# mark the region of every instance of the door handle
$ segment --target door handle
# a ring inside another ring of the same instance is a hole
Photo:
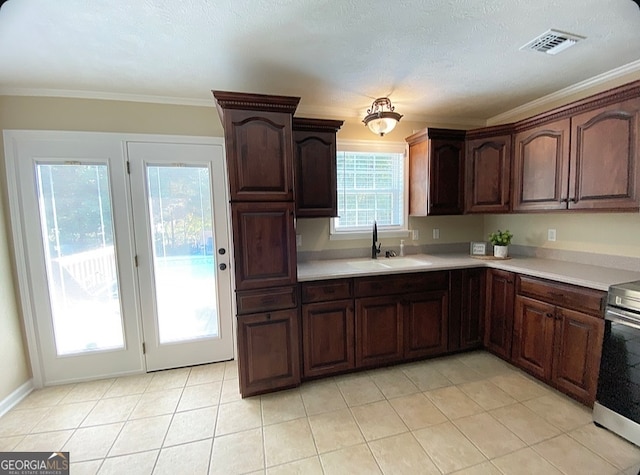
[[[223,271],[226,270],[227,266],[225,263],[221,263],[220,265],[219,263],[219,269]]]

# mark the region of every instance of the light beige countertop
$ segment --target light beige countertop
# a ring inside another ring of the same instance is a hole
[[[556,260],[516,256],[506,260],[481,260],[462,254],[437,254],[431,255],[419,254],[400,257],[371,259],[363,258],[307,261],[298,263],[298,278],[299,282],[340,278],[444,270],[478,267],[489,267],[552,280],[605,291],[613,284],[640,280],[640,272]]]

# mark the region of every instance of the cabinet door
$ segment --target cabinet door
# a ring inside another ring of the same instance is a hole
[[[409,214],[413,216],[440,215],[449,215],[462,214],[464,210],[464,131],[428,128],[420,131],[406,138],[409,148]]]
[[[366,367],[380,365],[400,360],[403,356],[403,325],[401,305],[397,297],[391,296],[377,297],[356,299],[356,367]]]
[[[234,239],[234,251],[236,286],[236,290],[246,290],[250,289],[291,285],[296,283],[297,278],[293,203],[282,202],[280,203],[232,203],[232,220]]]
[[[512,360],[517,365],[541,379],[550,379],[553,358],[554,316],[555,306],[525,297],[517,296],[514,321]]]
[[[429,184],[428,215],[450,215],[463,214],[464,210],[464,141],[437,139],[432,139],[430,143]]]
[[[293,132],[296,191],[295,195],[296,207],[296,216],[301,217],[337,217],[336,133],[343,121],[293,118]]]
[[[304,377],[312,377],[330,374],[351,369],[355,366],[354,335],[354,318],[353,299],[330,302],[315,303],[302,306],[303,373]]]
[[[623,102],[574,116],[571,120],[571,138],[572,142],[569,189],[569,209],[639,210],[640,204],[640,97]]]
[[[604,320],[581,313],[563,308],[558,308],[556,313],[555,344],[554,360],[552,378],[553,383],[561,390],[586,404],[591,406],[595,400],[604,331]]]
[[[460,349],[468,349],[482,346],[484,326],[484,318],[483,320],[485,297],[486,292],[485,277],[486,273],[485,269],[480,268],[476,269],[463,269],[462,292],[461,320],[460,331]]]
[[[288,113],[229,109],[224,113],[224,125],[231,201],[293,201],[293,174],[292,115]]]
[[[504,135],[494,137],[469,140],[466,146],[465,171],[466,176],[465,183],[465,194],[466,198],[465,211],[469,213],[504,213],[509,211],[511,158],[511,135]]]
[[[300,383],[300,371],[298,309],[258,314],[237,317],[238,353],[238,360],[240,383],[240,391],[243,397],[249,396],[284,388],[296,386]]]
[[[433,291],[416,294],[412,294],[402,297],[403,307],[404,347],[404,358],[414,358],[442,354],[447,351],[448,335],[448,291]]]
[[[570,123],[568,118],[517,133],[514,142],[513,192],[512,207],[514,211],[567,209],[569,161],[569,139]]]
[[[486,347],[495,354],[509,360],[511,356],[512,334],[513,329],[514,295],[515,289],[513,273],[494,269],[489,269],[487,276],[487,300],[485,316],[485,327],[484,342]]]
[[[429,157],[428,140],[425,130],[418,136],[415,135],[407,138],[408,141],[415,136],[415,140],[409,142],[409,178],[409,215],[414,216],[426,216],[428,213],[428,185],[429,175],[428,163]]]

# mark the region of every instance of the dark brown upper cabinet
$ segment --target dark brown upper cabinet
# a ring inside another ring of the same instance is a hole
[[[429,128],[418,132],[406,138],[409,148],[409,214],[413,216],[442,215],[451,215],[464,214],[464,177],[465,131]]]
[[[222,119],[225,136],[231,201],[294,201],[293,161],[292,117],[300,98],[284,96],[271,96],[219,91],[213,91],[219,113]]]
[[[563,209],[567,208],[569,167],[570,131],[570,119],[567,118],[515,133],[514,145],[513,189],[512,206],[513,211],[525,211]]]
[[[572,145],[569,184],[569,209],[592,209],[637,211],[640,207],[640,96],[632,99],[573,116],[571,122]]]
[[[640,80],[564,106],[515,124],[513,191],[513,210],[519,212],[557,210],[638,211],[640,206]]]
[[[278,202],[272,203],[231,203],[234,244],[234,252],[236,283],[236,291],[292,285],[297,283],[297,264],[295,248],[294,207],[293,202]]]
[[[336,159],[336,134],[344,121],[333,120],[313,119],[293,117],[293,138],[296,188],[295,189],[296,217],[337,217],[337,182]]]
[[[501,126],[467,132],[465,168],[465,213],[506,213],[510,210],[511,170],[511,145],[512,137],[510,127],[506,128]]]

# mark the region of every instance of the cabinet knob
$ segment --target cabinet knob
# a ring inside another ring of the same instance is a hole
[[[221,263],[220,265],[219,263],[219,269],[223,271],[226,270],[227,266],[225,263]]]
[[[266,314],[266,319],[269,320],[271,320],[271,314],[269,313]]]
[[[553,314],[549,312],[548,312],[544,315],[548,318],[552,318],[553,316]]]
[[[226,249],[224,248],[220,248],[219,247],[218,252],[220,255],[224,255],[226,253]]]

